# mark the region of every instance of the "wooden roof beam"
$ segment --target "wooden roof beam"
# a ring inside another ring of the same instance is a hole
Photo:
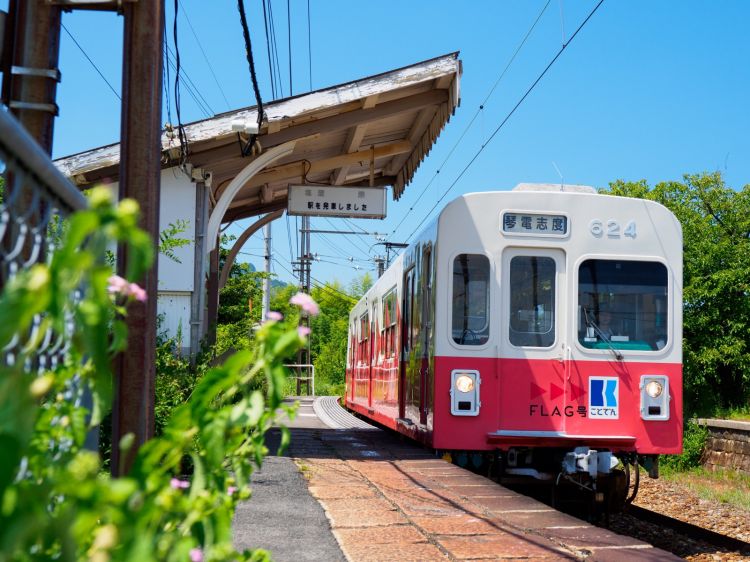
[[[429,107],[421,110],[415,120],[407,136],[407,140],[415,147],[422,136],[432,120],[436,112],[437,107]],[[389,175],[393,175],[399,171],[411,154],[406,153],[393,158],[386,170]]]
[[[302,160],[275,167],[258,174],[248,181],[242,189],[256,187],[268,183],[275,183],[300,177],[300,182],[307,175],[325,172],[360,162],[369,162],[374,153],[374,159],[380,159],[411,152],[413,147],[408,141],[400,141],[392,143],[369,149],[310,162]]]
[[[379,104],[372,108],[355,110],[330,117],[319,119],[283,129],[277,133],[258,136],[259,143],[266,149],[289,140],[298,139],[312,135],[338,131],[379,120],[405,112],[412,112],[428,106],[437,106],[448,101],[448,90],[433,90],[423,93]],[[216,148],[198,152],[191,156],[191,162],[197,167],[207,167],[219,161],[236,157],[238,150],[235,138],[223,146]]]
[[[368,124],[360,124],[349,131],[343,147],[343,152],[348,153],[352,153],[358,151],[364,137]],[[334,172],[331,181],[331,185],[340,185],[344,183],[350,166],[343,166]],[[365,98],[362,105],[362,109],[368,109],[377,105],[378,94]]]

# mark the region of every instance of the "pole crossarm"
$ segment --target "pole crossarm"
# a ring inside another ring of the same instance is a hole
[[[243,232],[237,240],[230,251],[221,270],[219,282],[219,292],[225,286],[235,260],[239,252],[250,237],[261,228],[267,224],[279,218],[283,215],[284,210],[280,210],[266,215],[254,223]]]

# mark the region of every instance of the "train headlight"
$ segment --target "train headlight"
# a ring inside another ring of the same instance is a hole
[[[670,416],[669,411],[669,380],[667,376],[663,375],[642,375],[640,382],[640,404],[641,418],[644,420],[668,420]]]
[[[662,394],[663,390],[663,386],[660,382],[655,380],[652,380],[645,385],[646,393],[652,398],[658,398]]]
[[[455,369],[451,373],[451,384],[450,388],[451,402],[451,414],[457,416],[477,416],[481,405],[480,400],[480,389],[481,381],[478,370]]]
[[[475,384],[473,378],[467,375],[463,374],[458,376],[455,380],[455,388],[461,392],[466,393],[471,392],[474,388]]]

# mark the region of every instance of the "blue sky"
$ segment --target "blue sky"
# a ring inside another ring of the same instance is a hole
[[[522,105],[445,198],[445,202],[465,192],[510,188],[521,182],[559,182],[558,167],[567,183],[603,186],[616,179],[657,181],[681,179],[682,174],[721,169],[729,185],[738,188],[750,182],[750,44],[747,38],[750,4],[741,0],[687,1],[606,0]],[[404,241],[510,110],[596,4],[595,0],[474,1],[377,1],[310,0],[311,59],[308,55],[307,0],[291,0],[293,94],[298,94],[400,67],[457,50],[463,64],[461,105],[398,203],[389,202],[389,217],[383,221],[356,221],[362,229],[388,234],[392,241]],[[183,67],[213,113],[255,104],[235,1],[180,0],[179,45]],[[64,31],[60,67],[64,78],[59,88],[60,116],[56,123],[54,154],[58,157],[117,141],[119,134],[119,101]],[[122,19],[112,14],[79,12],[64,15],[63,22],[116,89],[121,89]],[[314,235],[311,248],[322,256],[311,274],[321,282],[336,279],[345,283],[373,266],[369,259],[380,251],[373,236]],[[247,2],[248,17],[263,99],[272,100],[261,2]],[[272,0],[284,93],[289,94],[287,2]],[[446,162],[447,156],[489,92],[542,9],[540,21],[458,147]],[[282,280],[291,280],[285,219],[275,223],[276,272]],[[182,96],[183,123],[207,117],[183,87]],[[340,220],[313,219],[313,228],[350,230],[355,227]],[[260,256],[261,239],[250,239],[244,252]],[[167,0],[168,36],[172,46],[173,1]],[[189,26],[186,14],[199,37],[216,81]],[[413,202],[432,178],[436,177],[417,205]],[[246,225],[238,223],[229,230],[239,235]],[[260,268],[260,258],[244,256]]]

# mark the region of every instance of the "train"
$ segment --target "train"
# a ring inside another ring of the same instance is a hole
[[[528,477],[593,492],[600,502],[605,494],[629,502],[637,491],[638,465],[658,478],[659,456],[682,452],[682,236],[680,223],[668,209],[653,201],[602,194],[587,186],[521,184],[510,190],[469,193],[452,200],[409,244],[350,311],[344,404],[350,411],[418,441],[462,465],[489,467],[501,476]]]

